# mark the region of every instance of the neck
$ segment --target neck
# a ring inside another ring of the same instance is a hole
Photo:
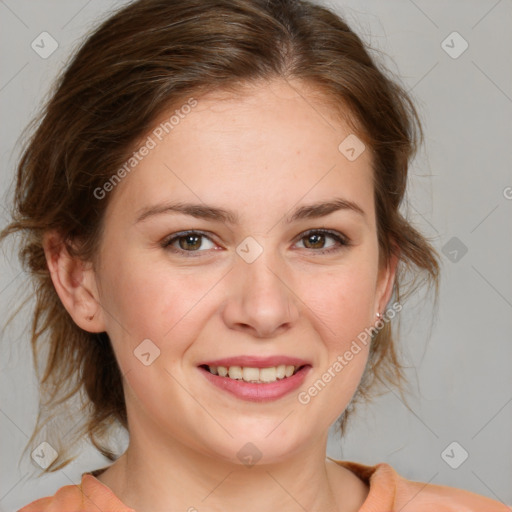
[[[367,486],[348,470],[325,459],[326,439],[282,461],[271,464],[249,466],[225,461],[201,453],[181,444],[161,444],[132,433],[130,444],[127,450],[111,467],[97,478],[109,487],[124,504],[140,512],[162,512],[171,509],[191,512],[211,510],[229,512],[242,510],[249,512],[277,509],[283,512],[301,512],[314,509],[326,511],[356,512],[368,494]]]

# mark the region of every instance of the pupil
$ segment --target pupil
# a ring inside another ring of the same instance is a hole
[[[308,243],[312,240],[317,239],[316,243],[313,241],[312,245],[322,244],[323,235],[319,234],[313,234],[308,236]]]
[[[180,245],[182,249],[193,248],[193,249],[197,249],[200,245],[200,243],[198,243],[199,238],[200,240],[200,235],[186,235],[180,239]],[[194,242],[192,241],[192,243],[191,244],[187,244],[189,243],[187,242],[191,240],[194,240],[195,240],[195,245]],[[196,246],[194,247],[190,247],[190,245],[194,245]],[[183,239],[184,240],[186,241],[182,243]]]

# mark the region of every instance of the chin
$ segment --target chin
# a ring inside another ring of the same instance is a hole
[[[265,464],[277,464],[285,461],[305,447],[308,443],[307,434],[300,428],[300,435],[296,435],[288,428],[283,428],[283,423],[279,424],[286,415],[277,421],[273,420],[265,422],[266,429],[262,430],[261,425],[254,429],[248,429],[246,424],[244,429],[235,429],[234,425],[226,428],[233,437],[225,433],[215,440],[204,440],[203,448],[207,448],[208,454],[217,460],[222,459],[228,463],[249,466]]]

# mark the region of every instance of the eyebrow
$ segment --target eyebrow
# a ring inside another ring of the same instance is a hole
[[[198,204],[182,202],[175,203],[163,203],[148,207],[142,209],[137,218],[136,223],[141,222],[152,216],[163,214],[175,213],[179,213],[195,217],[201,219],[215,221],[233,225],[239,224],[240,219],[237,213],[232,211],[204,204]],[[286,223],[290,224],[299,220],[324,217],[336,211],[343,210],[354,212],[366,219],[366,215],[363,209],[357,204],[349,200],[341,198],[336,198],[330,201],[314,203],[314,204],[302,206],[294,210],[291,216],[286,217]]]

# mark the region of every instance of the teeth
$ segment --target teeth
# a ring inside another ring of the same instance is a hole
[[[259,380],[260,376],[260,371],[258,368],[244,367],[242,370],[242,374],[243,380],[247,382]],[[231,369],[230,367],[230,372],[229,374],[230,378],[234,378],[231,375]]]
[[[232,366],[228,367],[218,366],[208,366],[209,369],[212,374],[237,380],[244,380],[245,382],[262,383],[268,383],[288,377],[291,377],[299,367],[291,365],[280,365],[276,367],[261,368]]]
[[[228,372],[229,378],[239,380],[241,380],[243,376],[242,369],[240,366],[230,366]]]
[[[293,376],[294,368],[293,366],[286,366],[285,369],[285,375],[286,377],[290,377],[292,374]]]
[[[257,380],[261,380],[263,382],[273,382],[277,380],[276,376],[277,374],[277,370],[274,366],[269,368],[263,368],[259,370],[257,378]]]

